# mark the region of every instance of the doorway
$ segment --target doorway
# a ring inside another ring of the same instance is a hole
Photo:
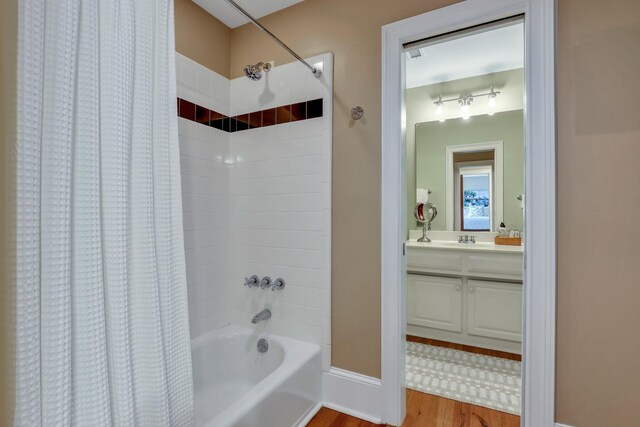
[[[517,1],[470,0],[383,27],[382,222],[382,387],[385,422],[399,426],[406,413],[406,357],[405,338],[407,330],[407,254],[408,206],[412,204],[407,197],[405,137],[406,132],[404,47],[418,41],[449,35],[464,29],[474,28],[523,14],[525,54],[524,86],[526,95],[523,106],[526,113],[524,139],[524,191],[519,196],[528,202],[521,204],[524,215],[523,228],[527,237],[524,241],[524,271],[522,275],[522,319],[521,323],[523,363],[522,370],[523,382],[521,426],[553,426],[554,400],[555,264],[555,138],[553,58],[554,35],[553,30],[553,1]],[[494,175],[487,182],[487,197],[470,194],[469,205],[494,207],[488,210],[473,208],[475,217],[487,217],[490,231],[496,232],[498,225],[492,194],[497,194]],[[495,289],[488,290],[485,283],[481,283],[485,297]],[[451,203],[451,218],[455,221],[455,204]],[[467,96],[460,94],[461,107],[465,106]],[[472,290],[479,290],[478,284],[473,281]],[[469,282],[461,282],[460,289],[467,287]],[[455,200],[455,193],[451,190],[451,198]],[[450,289],[456,289],[457,285],[452,283]],[[478,277],[467,277],[471,282]],[[487,326],[477,324],[476,329]],[[464,200],[459,208],[464,210]],[[456,181],[453,173],[450,181]]]

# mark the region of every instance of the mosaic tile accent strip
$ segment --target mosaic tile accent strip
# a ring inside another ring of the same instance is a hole
[[[180,98],[177,98],[177,104],[179,117],[231,133],[236,132],[263,127],[322,117],[323,115],[323,98],[278,107],[260,111],[251,112],[230,117],[223,114],[206,108]]]
[[[407,342],[406,367],[406,377],[407,387],[416,390],[517,415],[521,413],[521,362],[471,353],[463,351],[427,345],[419,343]]]

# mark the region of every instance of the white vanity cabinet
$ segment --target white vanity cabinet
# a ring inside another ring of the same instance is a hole
[[[411,242],[407,244],[407,268],[408,272],[407,289],[407,333],[411,335],[520,354],[521,350],[522,300],[522,248],[502,248],[487,244],[467,245],[460,247],[454,244],[445,245]]]
[[[468,279],[467,284],[467,334],[520,342],[522,338],[521,330],[522,324],[522,285],[518,283],[509,283],[475,280]]]
[[[462,333],[462,279],[422,275],[409,275],[407,284],[408,288],[407,293],[412,297],[408,299],[408,322],[415,325]]]

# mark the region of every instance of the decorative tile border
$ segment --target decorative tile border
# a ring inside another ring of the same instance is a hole
[[[179,117],[199,123],[221,130],[231,133],[251,129],[288,123],[298,121],[322,117],[323,115],[323,99],[321,98],[289,105],[286,105],[264,110],[252,112],[230,117],[183,99],[178,98],[177,101]]]

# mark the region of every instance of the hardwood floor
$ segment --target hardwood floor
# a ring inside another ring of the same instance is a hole
[[[511,360],[520,361],[522,359],[521,355],[517,354],[494,350],[487,349],[466,345],[453,343],[431,339],[408,335],[407,334],[406,339],[408,341],[430,345],[460,350],[483,355],[502,358]]]
[[[520,427],[520,417],[490,409],[456,401],[407,389],[407,415],[401,427]],[[317,415],[310,421],[307,427],[371,427],[377,425],[327,408],[321,408]]]
[[[307,427],[374,427],[379,425],[357,418],[342,413],[325,407],[322,407],[318,413],[312,419],[307,425]]]
[[[520,427],[520,417],[495,410],[432,395],[413,390],[407,389],[407,415],[401,427]],[[377,425],[333,410],[323,407],[307,425],[307,427],[372,427]],[[521,355],[435,340],[408,335],[405,339],[409,341],[449,348],[513,360],[521,361]]]

